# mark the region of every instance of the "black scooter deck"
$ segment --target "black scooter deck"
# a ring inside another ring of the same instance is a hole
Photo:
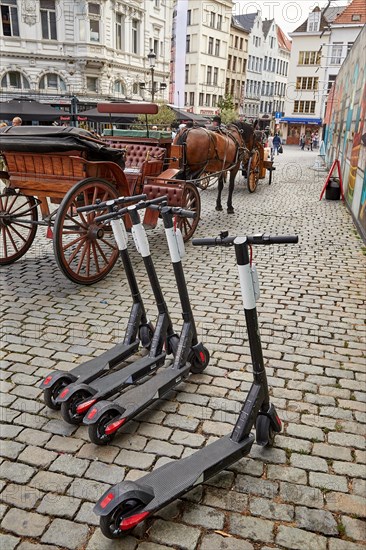
[[[109,370],[123,361],[135,353],[139,347],[139,340],[130,344],[120,343],[98,356],[76,367],[69,372],[74,375],[86,382],[93,379],[93,372],[95,376],[95,371],[98,376],[104,372]]]
[[[118,370],[98,379],[97,379],[88,385],[93,390],[93,395],[98,394],[106,395],[112,392],[114,393],[124,386],[133,384],[138,380],[151,372],[157,368],[157,364],[164,360],[166,356],[166,352],[164,352],[155,357],[146,356],[138,359],[132,363],[126,366],[122,370]]]
[[[129,391],[113,401],[113,404],[117,404],[125,410],[121,418],[131,419],[152,403],[165,395],[188,375],[190,370],[190,364],[180,369],[167,368],[157,374],[139,386],[133,387]]]
[[[241,442],[233,442],[228,435],[210,444],[188,457],[165,465],[150,473],[135,482],[138,490],[139,485],[151,487],[155,496],[141,511],[148,512],[154,512],[184,494],[192,488],[206,481],[217,473],[236,462],[241,458],[249,454],[254,441],[254,435],[251,434]]]

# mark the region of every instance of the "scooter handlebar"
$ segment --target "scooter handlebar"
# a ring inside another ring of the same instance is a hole
[[[159,211],[164,207],[165,207],[170,211],[172,215],[189,218],[195,218],[197,214],[194,212],[190,210],[186,210],[182,208],[178,207],[171,207],[167,205],[151,205],[150,208],[154,210],[159,210]]]
[[[123,204],[129,202],[136,202],[147,199],[147,194],[140,194],[138,195],[119,197],[115,199],[111,199],[108,201],[98,202],[92,205],[83,206],[76,209],[78,213],[85,212],[89,212],[94,211],[101,210],[107,207],[119,204]]]
[[[101,216],[96,217],[94,220],[97,223],[105,221],[119,218],[123,216],[128,212],[130,207],[124,207],[124,208],[117,210],[113,212],[109,212]],[[132,208],[138,210],[150,207],[152,205],[158,204],[167,201],[168,196],[162,196],[146,201],[144,200],[136,204],[132,205],[131,204]],[[141,195],[144,196],[146,199],[146,195]],[[131,199],[131,197],[128,198]]]
[[[255,235],[243,237],[245,238],[247,243],[251,245],[261,245],[284,244],[291,244],[298,243],[298,235],[274,235],[274,236],[263,234],[261,235]],[[229,246],[233,245],[236,238],[236,236],[230,236],[227,235],[214,238],[198,238],[192,239],[192,244],[195,246]]]

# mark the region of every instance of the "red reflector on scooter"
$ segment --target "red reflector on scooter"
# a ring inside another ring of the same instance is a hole
[[[142,512],[142,513],[134,515],[128,518],[123,519],[120,525],[120,529],[123,530],[128,530],[133,528],[146,518],[149,514],[149,512]]]
[[[119,420],[118,420],[108,425],[105,429],[105,434],[108,435],[115,432],[119,427],[123,425],[123,423],[127,420],[124,418]]]
[[[280,428],[282,428],[282,423],[279,417],[276,415],[276,419],[278,423]]]
[[[50,375],[44,380],[43,385],[48,385],[52,379],[52,375]]]
[[[204,352],[200,351],[202,352],[199,352],[199,356],[202,362],[203,363],[204,363],[206,359],[205,356]]]
[[[68,388],[65,388],[61,393],[59,397],[62,399],[68,394],[69,390]]]
[[[100,506],[103,510],[115,497],[115,495],[111,492],[112,493],[108,493],[106,497],[101,501]]]
[[[81,414],[87,411],[96,401],[96,399],[92,399],[78,405],[76,408],[76,412],[79,414]]]
[[[93,419],[96,414],[98,410],[97,408],[93,408],[89,413],[87,416],[87,418],[91,420],[92,419]]]

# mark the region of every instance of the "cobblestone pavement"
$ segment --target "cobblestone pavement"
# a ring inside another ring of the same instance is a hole
[[[273,185],[262,180],[255,194],[250,195],[242,183],[237,185],[234,196],[235,215],[214,212],[216,188],[202,192],[202,219],[195,236],[214,236],[223,228],[242,235],[260,231],[299,234],[300,244],[255,250],[262,291],[258,306],[261,331],[272,396],[285,427],[269,451],[254,445],[250,455],[147,521],[125,540],[112,542],[102,537],[91,507],[106,488],[119,480],[136,478],[167,461],[186,456],[217,437],[229,432],[251,379],[250,358],[245,333],[233,250],[193,248],[189,243],[184,264],[200,335],[211,351],[211,362],[204,374],[192,376],[166,399],[128,425],[109,447],[100,448],[89,443],[86,428],[66,425],[59,415],[44,406],[38,383],[54,368],[68,369],[112,346],[122,338],[130,302],[123,273],[117,266],[105,280],[91,287],[80,287],[66,280],[56,266],[52,249],[41,228],[32,248],[22,260],[2,270],[2,323],[1,416],[3,441],[1,445],[1,549],[34,550],[62,548],[96,550],[164,550],[171,548],[210,550],[296,549],[303,550],[358,550],[365,547],[365,372],[364,285],[365,249],[342,202],[318,200],[325,174],[311,171],[317,154],[288,147],[278,159]],[[161,227],[149,233],[160,279],[170,305],[174,321],[181,321]],[[139,258],[133,253],[138,277],[151,310],[156,313]]]

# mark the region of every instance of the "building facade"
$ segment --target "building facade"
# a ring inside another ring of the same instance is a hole
[[[244,114],[244,104],[246,80],[246,74],[248,58],[248,48],[249,34],[247,30],[245,29],[232,17],[231,25],[229,51],[228,56],[225,93],[232,97],[235,110],[236,110],[240,116]]]
[[[318,6],[310,13],[308,18],[291,34],[292,44],[285,108],[285,115],[281,120],[283,131],[282,136],[284,141],[289,144],[298,144],[301,135],[309,136],[316,131],[320,131],[324,112],[324,107],[327,94],[326,66],[328,47],[331,37],[331,29],[330,24],[344,11],[345,7],[335,7],[321,10]]]
[[[21,96],[36,99],[68,111],[73,104],[81,111],[94,105],[99,101],[129,99],[136,100],[151,99],[151,72],[147,55],[152,49],[156,55],[154,75],[156,92],[163,99],[168,90],[160,92],[160,83],[167,84],[169,73],[170,39],[172,9],[170,0],[153,0],[146,2],[139,0],[96,0],[92,2],[84,0],[44,0],[28,2],[13,0],[1,0],[0,56],[0,102]],[[145,84],[145,90],[141,87],[141,83]]]
[[[199,0],[175,0],[173,14],[171,65],[170,102],[176,106],[198,114],[207,115],[214,115],[217,111],[217,103],[225,95],[226,73],[229,48],[231,16],[233,0],[213,0],[209,2],[203,2]]]

